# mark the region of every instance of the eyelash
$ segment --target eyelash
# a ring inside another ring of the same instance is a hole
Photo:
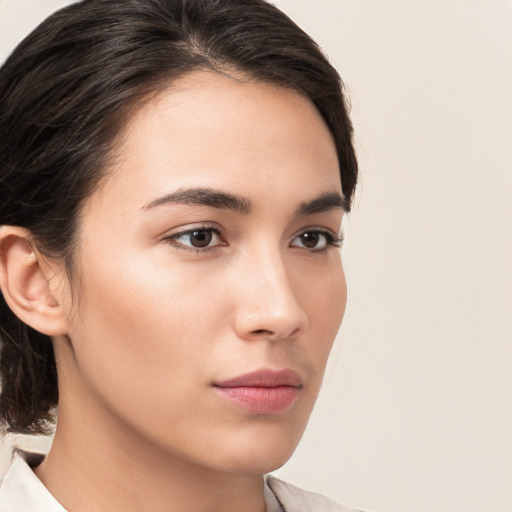
[[[201,248],[187,245],[177,242],[178,239],[185,236],[190,235],[195,232],[208,232],[213,234],[222,239],[222,231],[215,227],[210,225],[202,225],[175,233],[162,239],[162,242],[169,243],[175,248],[179,250],[183,250],[187,252],[200,253],[204,253],[216,250],[220,247],[229,245],[224,242],[214,246]],[[316,252],[320,253],[325,251],[330,247],[341,248],[343,240],[343,235],[336,236],[328,231],[320,229],[314,229],[310,228],[303,231],[294,237],[294,240],[306,234],[315,234],[325,238],[325,247],[318,249],[309,249],[306,247],[299,247],[307,250],[310,252]]]

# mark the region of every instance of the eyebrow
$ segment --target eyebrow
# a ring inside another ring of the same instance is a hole
[[[176,191],[165,195],[151,202],[142,208],[146,210],[155,208],[162,205],[174,204],[197,205],[230,210],[244,215],[250,213],[252,206],[251,200],[242,196],[209,188],[181,188]],[[299,217],[321,213],[336,209],[340,209],[346,212],[350,211],[350,206],[347,200],[337,192],[327,192],[311,200],[300,204],[295,212],[295,216]]]
[[[296,216],[306,216],[326,212],[335,209],[340,209],[346,212],[350,212],[350,205],[346,198],[336,192],[327,192],[312,200],[301,204],[296,211]]]
[[[163,196],[146,205],[143,209],[151,209],[161,205],[174,203],[191,205],[192,204],[222,209],[227,209],[237,213],[246,214],[250,212],[252,204],[250,200],[242,196],[229,193],[208,188],[189,188],[185,189],[181,188],[174,192]]]

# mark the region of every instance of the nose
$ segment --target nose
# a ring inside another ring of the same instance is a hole
[[[296,295],[292,280],[289,275],[292,269],[287,267],[278,251],[271,252],[267,251],[260,252],[250,260],[241,265],[238,281],[238,289],[235,319],[235,331],[240,338],[247,340],[267,339],[275,341],[288,339],[297,336],[307,328],[308,320],[307,315]]]

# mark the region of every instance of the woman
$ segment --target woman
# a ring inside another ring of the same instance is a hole
[[[53,446],[45,458],[18,452],[0,488],[0,511],[131,510],[245,511],[346,510],[330,501],[263,475],[281,466],[291,455],[301,437],[319,390],[326,361],[345,309],[346,287],[339,251],[342,215],[349,210],[357,178],[357,166],[339,77],[312,40],[275,7],[261,0],[85,0],[55,13],[21,43],[0,71],[0,243],[2,423],[10,432],[45,433],[50,429],[58,403],[58,419]]]

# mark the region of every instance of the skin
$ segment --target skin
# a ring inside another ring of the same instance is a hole
[[[49,489],[69,510],[234,511],[264,511],[261,475],[280,466],[291,456],[305,428],[320,387],[327,359],[345,310],[346,287],[339,249],[329,244],[319,230],[337,237],[341,224],[343,209],[332,206],[321,212],[297,215],[299,206],[325,194],[342,194],[335,146],[328,129],[311,103],[297,92],[262,83],[237,80],[209,72],[197,72],[176,82],[141,108],[130,121],[122,138],[116,163],[102,186],[90,197],[83,209],[73,284],[69,282],[62,267],[43,267],[51,296],[62,312],[61,329],[54,337],[61,392],[56,436],[51,452],[36,472]],[[257,414],[230,402],[218,394],[212,384],[263,368],[298,372],[303,384],[295,403],[279,414]],[[245,212],[196,204],[157,202],[164,195],[191,188],[208,189],[243,197],[251,211]],[[193,248],[191,234],[176,234],[194,228],[203,230],[200,236],[213,237],[208,248]],[[303,233],[317,232],[318,243],[312,247],[304,246]]]

